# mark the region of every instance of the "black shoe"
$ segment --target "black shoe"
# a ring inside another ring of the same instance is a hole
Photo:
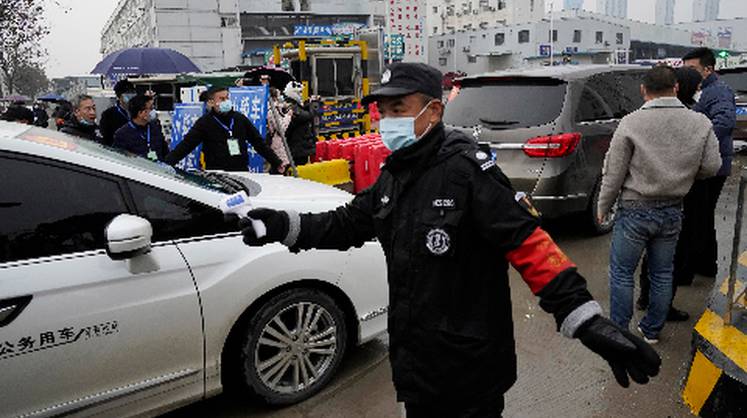
[[[683,322],[689,320],[690,316],[687,312],[679,310],[673,307],[670,307],[666,320],[670,322]]]
[[[648,301],[648,300],[641,297],[640,297],[637,299],[636,306],[639,311],[643,311],[647,310],[649,302]]]

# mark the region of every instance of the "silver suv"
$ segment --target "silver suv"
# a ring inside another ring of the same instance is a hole
[[[640,85],[646,69],[639,66],[586,65],[497,72],[467,77],[457,81],[458,94],[454,91],[446,108],[444,120],[447,125],[473,135],[477,141],[491,148],[499,166],[510,179],[514,188],[529,195],[545,218],[552,218],[585,211],[589,226],[593,233],[606,233],[612,228],[613,216],[601,223],[597,221],[594,210],[599,192],[602,164],[613,134],[621,118],[644,104],[640,92]]]

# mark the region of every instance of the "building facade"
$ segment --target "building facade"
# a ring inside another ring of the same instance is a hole
[[[470,30],[485,29],[499,25],[509,25],[539,21],[544,17],[546,9],[546,0],[428,0],[428,35],[433,35],[453,33],[462,30]]]
[[[630,29],[624,25],[588,16],[560,16],[553,21],[551,33],[549,19],[532,22],[438,35],[429,38],[429,63],[445,73],[450,72],[462,71],[468,74],[475,74],[512,68],[548,65],[552,48],[553,61],[557,64],[564,62],[580,64],[604,64],[616,62],[630,47]]]
[[[655,11],[655,21],[657,25],[672,25],[674,22],[674,14],[675,0],[656,0]]]
[[[563,3],[563,9],[568,10],[582,9],[583,7],[584,0],[564,0]]]
[[[622,19],[627,19],[628,11],[628,4],[627,0],[597,0],[597,13],[605,15]]]
[[[688,31],[691,35],[693,45],[700,45],[720,50],[728,50],[734,55],[738,53],[747,53],[747,18],[737,18],[733,19],[722,19],[698,22],[679,23],[672,26]]]
[[[141,47],[171,48],[187,56],[203,71],[216,70],[233,67],[241,63],[241,29],[239,25],[239,0],[120,0],[102,31],[101,40],[101,52],[105,55],[124,48]]]
[[[693,22],[712,21],[718,19],[719,14],[720,10],[720,0],[693,0]]]

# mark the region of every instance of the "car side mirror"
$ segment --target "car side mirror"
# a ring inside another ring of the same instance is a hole
[[[122,260],[131,259],[142,255],[147,254],[151,251],[152,227],[149,221],[137,216],[127,214],[123,214],[114,218],[105,228],[105,235],[107,242],[107,254],[113,260]]]

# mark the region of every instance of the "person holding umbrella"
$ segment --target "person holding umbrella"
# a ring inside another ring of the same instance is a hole
[[[130,121],[130,115],[128,109],[129,101],[137,94],[134,85],[127,80],[121,80],[113,87],[117,98],[116,104],[103,112],[100,122],[103,141],[103,145],[111,146],[114,140],[114,136],[116,132]]]
[[[239,171],[248,171],[248,144],[251,144],[255,151],[267,160],[271,166],[271,173],[278,174],[284,173],[287,167],[263,139],[250,120],[242,114],[233,110],[233,105],[229,97],[229,89],[222,87],[215,87],[206,91],[204,95],[208,112],[197,121],[184,138],[165,158],[165,162],[171,165],[175,165],[189,154],[199,145],[203,145],[202,151],[204,155],[206,168],[210,170]]]

